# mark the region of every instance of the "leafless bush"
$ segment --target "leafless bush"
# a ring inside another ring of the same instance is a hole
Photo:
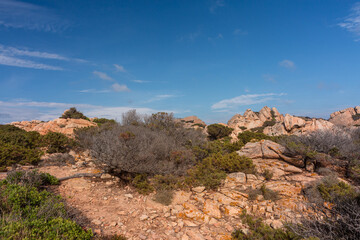
[[[68,153],[54,153],[40,159],[43,160],[38,164],[41,166],[64,166],[68,164],[75,164],[75,160],[73,156]]]
[[[316,237],[321,240],[349,240],[360,239],[360,197],[358,196],[354,198],[351,197],[341,198],[334,200],[331,206],[322,204],[313,204],[311,208],[313,214],[302,218],[301,224],[291,226],[292,230],[293,230],[304,238],[310,238],[314,239]]]
[[[89,132],[83,131],[78,138],[84,147],[90,149],[90,153],[96,160],[97,164],[109,172],[122,173],[126,172],[131,173],[164,174],[170,174],[181,175],[185,173],[188,168],[192,166],[195,162],[193,155],[190,150],[186,148],[186,144],[196,142],[202,139],[190,130],[180,128],[174,129],[169,133],[166,129],[158,128],[153,129],[142,125],[130,125],[122,126],[118,124],[112,124],[114,125],[101,127],[97,130],[89,129]]]
[[[143,124],[143,117],[137,113],[135,109],[131,110],[130,110],[127,112],[122,114],[122,122],[121,120],[122,125],[138,125]]]

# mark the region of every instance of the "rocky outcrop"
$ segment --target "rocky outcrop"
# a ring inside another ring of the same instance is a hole
[[[298,167],[305,167],[303,159],[299,156],[287,156],[286,148],[283,146],[279,144],[269,140],[262,140],[258,142],[250,142],[245,145],[242,149],[237,152],[240,156],[245,156],[254,159],[278,159],[289,163]]]
[[[207,124],[196,116],[189,116],[184,118],[178,119],[178,121],[182,122],[186,128],[193,128],[197,129],[200,128],[205,129],[206,125]]]
[[[270,109],[269,107],[265,106],[258,112],[254,112],[250,109],[246,110],[243,115],[239,114],[234,115],[228,122],[229,127],[233,128],[234,130],[232,134],[233,139],[236,139],[237,135],[242,132],[247,131],[259,131],[271,136],[287,135],[294,134],[302,134],[307,133],[318,130],[330,129],[333,127],[333,123],[330,122],[323,119],[299,117],[288,114],[284,116],[278,112],[279,111],[275,108]]]
[[[360,127],[360,106],[357,106],[353,108],[342,109],[344,110],[337,111],[331,114],[330,117],[329,121],[334,124],[336,125],[345,126],[352,126],[359,125]]]
[[[60,119],[51,120],[53,121],[44,122],[37,120],[30,121],[12,122],[11,125],[18,127],[27,131],[36,131],[43,135],[44,135],[49,132],[57,132],[62,133],[69,136],[72,136],[74,132],[74,129],[95,126],[97,126],[97,124],[93,122],[83,119],[66,119],[58,118]]]

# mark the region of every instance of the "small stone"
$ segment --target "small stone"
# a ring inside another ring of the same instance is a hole
[[[111,221],[110,226],[115,227],[117,224],[117,222],[112,222]]]
[[[127,199],[128,198],[132,199],[133,197],[133,195],[131,194],[126,194],[124,195]]]
[[[272,206],[267,206],[266,209],[267,212],[273,212],[273,210]]]
[[[211,218],[209,222],[210,225],[214,225],[218,223],[218,222],[215,218]]]
[[[149,218],[147,215],[142,215],[141,217],[140,215],[140,220],[143,221]]]
[[[277,229],[282,227],[283,225],[283,223],[279,220],[273,220],[270,225],[272,228]]]
[[[106,200],[109,198],[105,197],[102,199]]]
[[[219,219],[220,217],[221,219],[221,213],[219,207],[219,203],[218,205],[215,201],[208,199],[205,202],[203,212],[208,215]]]
[[[98,219],[96,219],[92,221],[95,225],[100,225],[103,223]]]
[[[100,235],[101,234],[101,230],[99,229],[94,229],[94,233],[97,235]]]
[[[192,188],[192,191],[199,193],[203,192],[205,189],[205,187],[204,186],[200,186],[198,187]]]
[[[114,183],[112,181],[108,181],[104,184],[108,185],[112,185]]]
[[[192,227],[197,227],[198,225],[190,221],[186,220],[184,220],[184,222],[185,226]]]
[[[100,178],[103,179],[108,179],[112,177],[110,174],[104,173],[106,174],[102,174]]]

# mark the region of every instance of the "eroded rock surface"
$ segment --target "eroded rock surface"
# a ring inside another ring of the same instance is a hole
[[[360,106],[357,106],[353,108],[342,109],[344,110],[337,111],[331,114],[330,117],[329,121],[334,124],[336,125],[345,126],[351,126],[360,125]]]
[[[95,126],[97,126],[97,124],[93,122],[83,119],[65,119],[59,118],[51,121],[45,122],[44,122],[37,120],[30,121],[12,122],[11,125],[18,127],[27,131],[36,131],[43,135],[47,134],[49,132],[57,132],[62,133],[69,136],[72,136],[74,132],[74,129]]]

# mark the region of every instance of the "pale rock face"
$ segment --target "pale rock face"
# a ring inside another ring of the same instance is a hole
[[[254,143],[250,142],[248,143],[240,150],[236,152],[241,156],[245,156],[254,159],[280,159],[284,161],[294,165],[298,167],[303,167],[304,163],[301,158],[295,157],[289,157],[285,155],[286,151],[285,147],[277,143],[273,142],[269,140],[263,140]]]
[[[266,120],[270,120],[272,119],[271,110],[269,107],[266,106],[262,108],[259,112],[259,119],[263,122],[268,121]]]
[[[286,130],[289,131],[296,127],[296,128],[300,128],[304,126],[305,126],[306,122],[301,118],[289,115],[290,114],[286,114],[284,118],[284,125]]]
[[[12,122],[11,125],[18,127],[27,131],[36,131],[43,135],[47,134],[49,132],[57,132],[62,133],[69,136],[73,136],[74,130],[78,128],[82,128],[86,127],[97,126],[97,124],[93,122],[83,119],[64,119],[61,118],[46,122],[42,122],[37,120],[32,121]]]
[[[283,123],[282,122],[278,122],[273,126],[269,126],[264,129],[263,133],[270,136],[274,136],[287,135],[288,133],[285,128]]]
[[[360,114],[360,106],[356,106],[355,108],[349,108],[338,111],[331,114],[330,117],[329,121],[335,125],[346,126],[351,126],[360,124],[360,119],[356,120],[353,119],[353,116],[359,114]]]

